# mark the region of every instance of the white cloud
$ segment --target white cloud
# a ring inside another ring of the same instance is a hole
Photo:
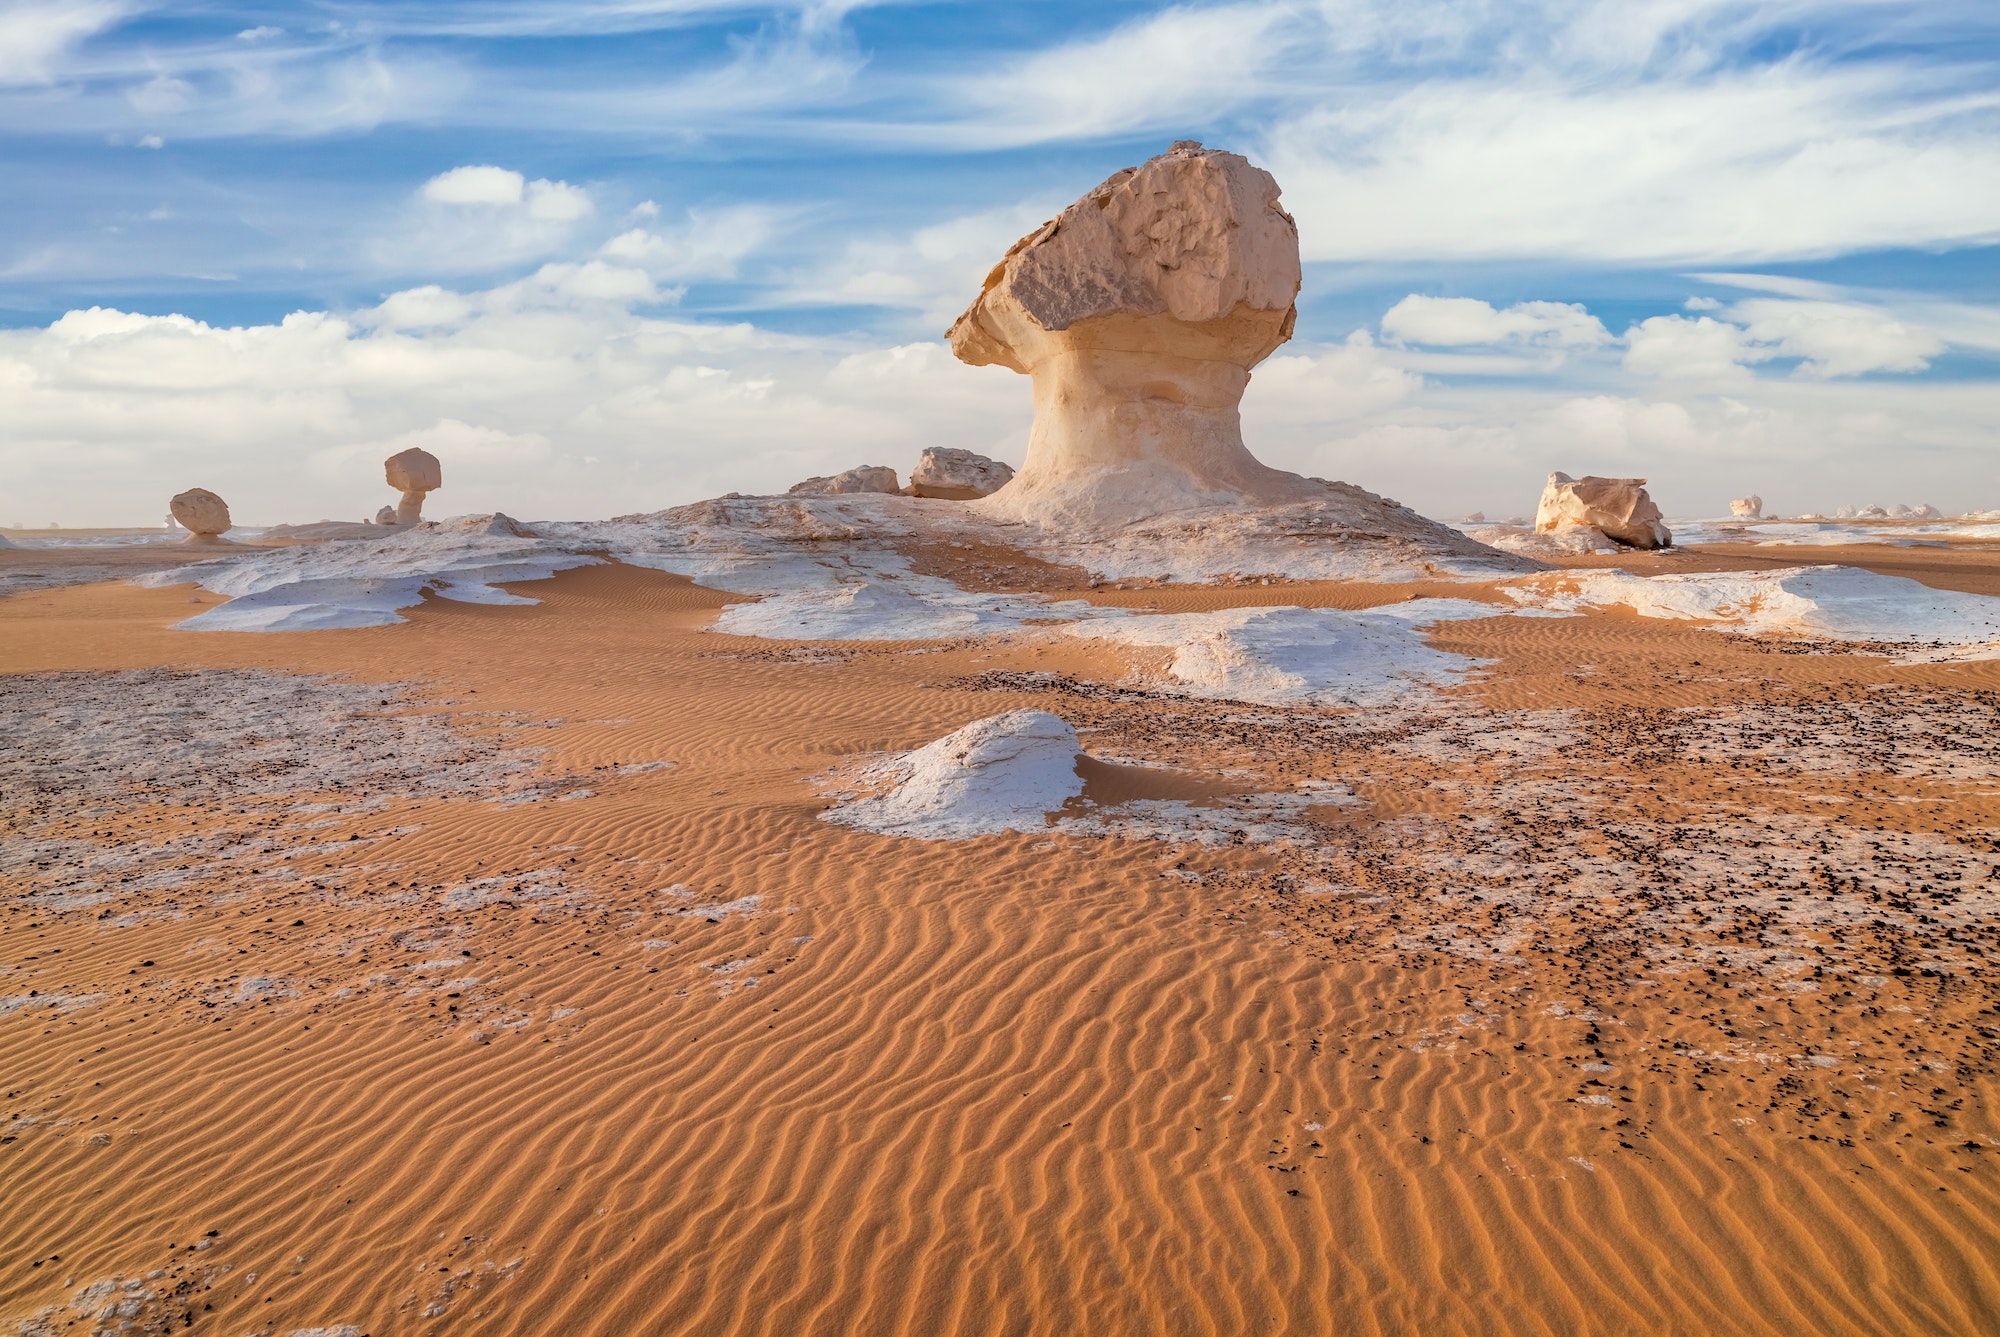
[[[161,73],[145,83],[129,88],[126,93],[127,99],[135,110],[146,116],[173,115],[184,111],[193,104],[195,93],[193,85],[184,80]]]
[[[1748,338],[1774,347],[1779,355],[1803,358],[1800,373],[1820,377],[1850,376],[1871,372],[1912,372],[1926,369],[1931,358],[1944,351],[1944,342],[1929,330],[1904,322],[1877,308],[1834,302],[1755,299],[1735,304],[1731,314],[1745,322]]]
[[[938,117],[917,119],[897,132],[912,138],[996,145],[1094,137],[1205,122],[1265,89],[1273,72],[1283,67],[1291,43],[1273,39],[1273,30],[1290,18],[1287,7],[1264,2],[1196,8],[1178,7],[1128,23],[1103,36],[1071,42],[1000,62],[998,69],[957,76],[937,89]]]
[[[80,42],[122,20],[130,6],[115,0],[15,0],[0,6],[0,86],[49,83],[60,77],[63,59]]]
[[[1383,333],[1394,342],[1447,347],[1501,345],[1558,350],[1592,348],[1611,343],[1612,337],[1599,320],[1580,305],[1540,301],[1518,303],[1503,310],[1479,299],[1443,298],[1413,294],[1396,303],[1380,320]]]
[[[1723,318],[1666,316],[1648,318],[1627,331],[1624,364],[1628,370],[1674,379],[1727,381],[1745,378],[1747,365],[1779,358],[1799,358],[1796,375],[1820,379],[1878,372],[1910,373],[1923,370],[1947,345],[1936,333],[1877,307],[1844,302],[1757,298],[1721,308]]]
[[[476,206],[505,206],[522,203],[527,179],[519,172],[491,165],[468,165],[451,169],[428,179],[419,192],[425,199],[439,204]]]
[[[1627,331],[1624,365],[1627,370],[1663,378],[1708,381],[1738,381],[1750,378],[1745,363],[1769,358],[1770,352],[1753,347],[1743,327],[1705,315],[1692,318],[1675,315],[1646,318]]]
[[[735,278],[740,262],[769,242],[782,216],[778,210],[761,206],[739,206],[713,210],[690,210],[681,226],[666,229],[632,228],[605,241],[597,252],[604,258],[640,268],[660,280]],[[640,217],[656,218],[659,212],[656,206]]]
[[[271,40],[284,35],[286,29],[268,25],[259,25],[238,32],[236,36],[239,40],[247,42],[259,42]]]

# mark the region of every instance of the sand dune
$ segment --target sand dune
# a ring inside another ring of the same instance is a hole
[[[403,625],[273,636],[185,634],[190,590],[86,585],[0,601],[0,673],[86,675],[8,699],[73,702],[77,727],[46,730],[45,775],[80,777],[144,735],[90,726],[92,674],[173,670],[222,703],[277,674],[326,727],[298,732],[296,785],[70,790],[71,802],[6,788],[0,1087],[8,1207],[0,1217],[0,1332],[35,1332],[124,1305],[139,1330],[549,1333],[1970,1332],[2000,1327],[2000,1139],[1993,1124],[1994,725],[2000,667],[1807,652],[1613,611],[1439,622],[1427,644],[1485,665],[1435,698],[1367,712],[1207,703],[1147,688],[1145,652],[1074,640],[792,644],[705,631],[733,596],[614,564],[522,586],[534,608],[424,601]],[[1052,829],[937,843],[829,824],[819,776],[1017,707],[1060,714],[1095,756],[1168,767],[1185,781],[1096,775],[1099,805],[1152,797],[1205,805],[1183,841]],[[1089,592],[1177,613],[1262,604],[1364,608],[1433,589],[1249,586]],[[1236,840],[1228,800],[1249,790],[1302,796],[1270,834]],[[213,727],[219,766],[264,747],[250,705]],[[401,744],[421,766],[363,763]],[[90,875],[84,851],[128,861]]]

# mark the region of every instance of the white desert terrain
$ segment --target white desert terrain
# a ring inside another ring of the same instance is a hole
[[[230,529],[226,502],[174,499],[188,534],[13,533],[0,554],[0,1184],[0,1333],[512,1334],[1967,1333],[2000,1324],[2000,517],[1765,520],[1761,497],[1724,519],[1668,520],[1638,479],[1550,476],[1538,524],[1438,523],[1364,487],[1269,469],[1243,442],[1236,408],[1255,366],[1291,333],[1298,240],[1271,178],[1239,157],[1185,143],[1103,184],[1009,250],[951,336],[959,356],[1031,378],[1036,429],[1019,470],[955,447],[751,495],[596,521],[420,514],[452,461],[392,457],[381,523]]]

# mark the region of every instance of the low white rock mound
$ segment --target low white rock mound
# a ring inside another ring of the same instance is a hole
[[[1011,465],[963,449],[933,446],[924,450],[910,478],[909,495],[930,498],[969,500],[990,495],[1012,480],[1015,472]]]
[[[882,787],[881,792],[837,805],[825,819],[866,830],[926,839],[946,839],[1044,829],[1048,815],[1082,792],[1083,782],[1075,767],[1081,751],[1075,730],[1058,716],[1040,710],[1018,710],[973,722],[925,746],[878,763],[860,778]]]
[[[1762,519],[1763,500],[1759,494],[1751,494],[1745,497],[1733,500],[1730,504],[1732,516],[1743,519]]]
[[[2000,654],[2000,598],[1934,589],[1915,581],[1842,566],[1822,565],[1765,571],[1675,574],[1647,577],[1616,570],[1537,576],[1510,583],[1505,592],[1521,603],[1546,610],[1565,611],[1590,607],[1625,606],[1644,617],[1709,621],[1719,630],[1786,635],[1823,640],[1935,643],[1959,647],[1989,647]]]
[[[902,490],[894,469],[884,466],[859,466],[831,476],[818,476],[804,480],[789,489],[789,496],[827,496],[872,493],[894,494]]]
[[[1594,528],[1620,544],[1647,549],[1669,546],[1673,539],[1661,512],[1644,488],[1645,478],[1616,479],[1593,476],[1574,478],[1559,471],[1550,473],[1535,518],[1536,531],[1546,533],[1565,526],[1579,525]]]

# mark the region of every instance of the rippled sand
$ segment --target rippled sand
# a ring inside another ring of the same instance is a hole
[[[1281,709],[1165,696],[1134,682],[1135,652],[1081,642],[786,645],[704,632],[728,597],[661,574],[607,565],[527,586],[540,607],[426,603],[402,627],[268,636],[174,633],[190,592],[97,584],[0,600],[9,755],[0,772],[0,1329],[364,1333],[1960,1333],[2000,1328],[2000,1142],[1992,1061],[2000,1041],[2000,663],[1922,665],[1745,640],[1613,613],[1441,624],[1432,643],[1494,663],[1467,686],[1394,710]],[[939,843],[868,834],[819,820],[836,767],[1019,706],[1061,713],[1097,757],[1172,769],[1152,787],[1107,769],[1064,829]],[[1360,608],[1428,588],[1262,587],[1083,593],[1177,612],[1274,601]],[[1855,553],[1941,587],[1993,592],[1988,561],[1933,549]],[[1119,826],[1132,803],[1173,801],[1174,822]],[[1272,817],[1246,794],[1324,794]]]

